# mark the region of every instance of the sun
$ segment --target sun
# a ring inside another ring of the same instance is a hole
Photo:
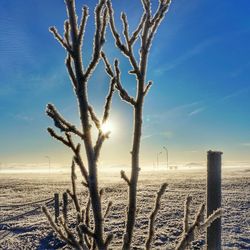
[[[114,130],[114,126],[112,122],[106,122],[101,125],[101,130],[104,134],[112,132],[113,134]]]

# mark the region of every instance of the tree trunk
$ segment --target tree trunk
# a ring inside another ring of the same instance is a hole
[[[84,142],[88,163],[89,177],[88,182],[91,201],[93,213],[95,223],[95,230],[94,232],[96,237],[95,238],[98,249],[102,250],[106,249],[103,238],[103,220],[102,215],[101,202],[99,194],[98,182],[97,177],[97,165],[95,160],[93,147],[91,137],[89,118],[88,111],[88,107],[86,99],[84,95],[84,91],[80,91],[78,94],[79,107],[83,130],[85,139],[83,140]]]
[[[138,98],[139,100],[134,110],[134,133],[133,137],[132,160],[132,168],[130,180],[129,191],[129,202],[127,216],[126,234],[124,240],[123,246],[123,250],[129,250],[132,242],[132,240],[134,227],[135,223],[137,204],[137,186],[140,168],[139,165],[139,161],[140,143],[142,128],[142,114],[143,98]]]

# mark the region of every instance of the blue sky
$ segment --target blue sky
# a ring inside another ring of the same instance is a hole
[[[207,150],[216,149],[224,152],[223,158],[227,161],[250,161],[250,15],[250,1],[244,0],[235,1],[195,0],[188,1],[174,0],[156,36],[151,50],[148,68],[148,79],[152,79],[154,83],[145,102],[141,163],[152,164],[164,145],[169,149],[170,161],[196,162],[205,160]],[[46,131],[47,127],[53,125],[45,115],[45,107],[47,103],[54,103],[69,120],[79,124],[74,95],[64,65],[65,52],[48,31],[48,26],[55,25],[62,32],[66,14],[63,0],[23,0],[0,1],[0,105],[1,123],[0,161],[4,164],[19,163],[40,163],[46,161],[45,155],[49,155],[54,164],[69,164],[72,153],[50,138]],[[117,164],[130,163],[129,154],[131,141],[132,109],[121,101],[116,94],[112,107],[113,111],[111,118],[115,126],[114,132],[104,148],[101,163],[106,164]],[[89,87],[89,99],[101,115],[103,102],[108,86],[108,78],[104,72],[101,62],[91,79]],[[135,82],[133,77],[127,75],[129,64],[114,46],[113,38],[108,30],[105,50],[110,60],[116,57],[121,61],[123,83],[131,94],[135,94]],[[131,30],[138,21],[141,11],[140,1],[122,1],[114,0],[113,4],[116,14],[117,26],[121,27],[119,17],[121,11],[125,10],[128,14]],[[84,3],[90,6],[90,14],[84,47],[84,62],[90,59],[93,30],[93,8],[96,1],[77,1],[78,11]],[[159,2],[155,0],[153,6]]]

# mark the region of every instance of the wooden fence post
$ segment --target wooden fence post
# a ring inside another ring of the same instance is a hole
[[[222,152],[214,151],[208,151],[207,154],[207,217],[212,214],[215,210],[221,207],[221,158]],[[218,218],[212,223],[210,227],[207,228],[207,236],[206,234],[207,242],[207,250],[221,250],[221,218]]]
[[[67,212],[68,201],[68,197],[66,192],[64,192],[63,195],[63,210],[62,208],[63,212],[63,217],[66,222],[67,220],[67,214],[68,210]]]
[[[55,217],[55,222],[58,223],[58,219],[60,210],[59,205],[59,195],[60,194],[56,193],[54,195],[54,203]]]

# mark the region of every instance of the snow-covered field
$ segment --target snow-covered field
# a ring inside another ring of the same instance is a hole
[[[63,173],[48,174],[44,173],[35,173],[31,174],[25,173],[0,173],[0,249],[11,249],[15,250],[22,249],[59,249],[64,247],[63,243],[60,241],[52,231],[45,217],[41,211],[41,205],[45,204],[53,214],[53,203],[52,199],[55,192],[62,194],[67,188],[71,188],[69,174]],[[191,194],[194,199],[191,209],[195,212],[202,201],[204,203],[206,188],[206,170],[192,170],[188,169],[186,170],[171,170],[141,171],[138,199],[139,207],[136,225],[134,249],[143,249],[147,233],[148,216],[152,208],[152,202],[161,183],[165,182],[169,183],[166,194],[162,198],[162,206],[156,220],[156,232],[153,249],[168,249],[172,248],[182,232],[183,203],[186,195]],[[223,249],[250,249],[250,172],[249,168],[238,169],[223,169],[222,193],[223,191],[223,207],[224,211],[222,223],[222,227]],[[115,234],[112,249],[120,249],[119,244],[122,240],[122,236],[124,225],[125,206],[127,197],[125,183],[119,177],[119,170],[110,172],[106,171],[100,174],[101,181],[99,185],[105,188],[104,201],[104,208],[109,200],[113,200],[113,207],[107,219],[105,219],[106,225],[105,231],[111,231]],[[196,249],[200,249],[203,242],[202,236],[200,240],[196,245]],[[82,203],[86,203],[86,195],[84,193]]]

